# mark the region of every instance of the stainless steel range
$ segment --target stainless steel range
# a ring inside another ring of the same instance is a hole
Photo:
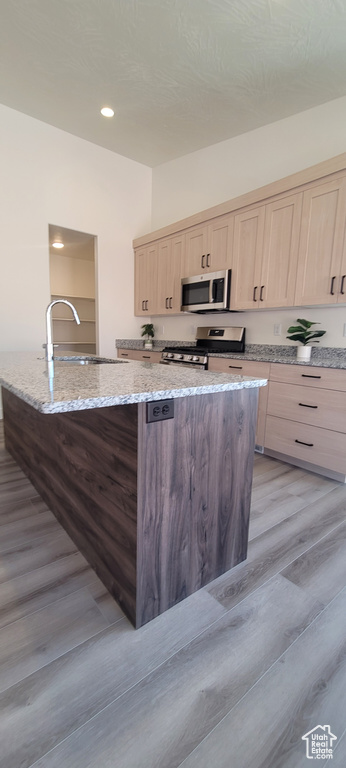
[[[161,363],[193,367],[199,369],[208,369],[208,356],[211,352],[220,354],[227,353],[237,353],[242,354],[245,350],[245,327],[227,327],[215,326],[213,327],[201,327],[197,328],[196,337],[196,346],[166,347],[162,352]]]

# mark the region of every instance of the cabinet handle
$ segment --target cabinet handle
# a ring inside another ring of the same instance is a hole
[[[172,297],[170,297],[169,300],[169,309],[172,309]]]
[[[121,356],[126,357],[128,357],[128,353],[121,353]]]
[[[340,292],[343,296],[345,292],[344,291],[344,283],[346,276],[346,275],[343,275],[342,277],[340,291]]]
[[[227,366],[230,368],[242,370],[242,366],[231,365]]]
[[[146,310],[145,309],[145,303],[143,299],[142,304],[142,311]]]
[[[310,378],[315,379],[320,379],[323,377],[320,375],[315,375],[301,374],[302,377]]]
[[[202,255],[201,260],[201,267],[204,268],[205,268],[204,262],[205,256],[206,255]]]
[[[331,279],[331,283],[330,292],[331,295],[334,295],[334,284],[336,277],[337,276],[333,276]]]
[[[312,408],[313,409],[317,409],[318,407],[317,405],[313,405],[301,403],[300,403],[297,405],[304,407]]]
[[[166,297],[165,302],[165,308],[167,309],[169,308],[168,303],[168,297]]]
[[[148,300],[145,301],[146,307],[145,305],[145,310],[148,311]]]
[[[210,258],[210,253],[206,255],[206,266],[209,267],[210,267],[209,256]]]
[[[295,442],[309,447],[313,447],[314,444],[313,443],[309,443],[295,439]]]
[[[253,290],[253,301],[256,302],[257,300],[256,295],[257,291],[257,287],[259,286],[255,286]]]
[[[145,359],[150,359],[150,355],[142,355],[142,358]]]
[[[263,301],[263,291],[265,286],[263,285],[261,285],[260,292],[260,301]]]

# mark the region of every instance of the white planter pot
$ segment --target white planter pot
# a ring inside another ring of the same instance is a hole
[[[153,342],[150,340],[148,340],[144,342],[144,348],[148,350],[152,350],[153,348]]]
[[[302,345],[297,347],[297,359],[300,360],[305,361],[309,361],[311,358],[311,353],[312,347],[310,346],[306,346]]]

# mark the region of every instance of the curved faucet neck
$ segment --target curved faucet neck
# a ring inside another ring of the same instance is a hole
[[[52,307],[56,304],[60,303],[65,304],[70,307],[73,313],[75,321],[79,326],[80,320],[77,311],[72,303],[65,299],[58,299],[53,301],[47,306],[46,313],[46,359],[48,362],[52,361],[54,356],[53,353],[52,328]]]

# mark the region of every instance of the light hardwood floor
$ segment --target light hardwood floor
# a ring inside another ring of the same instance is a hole
[[[0,763],[3,768],[177,768],[300,768],[309,765],[302,736],[315,726],[329,724],[337,739],[332,765],[342,768],[346,766],[346,486],[262,456],[255,456],[249,553],[246,561],[139,630],[134,630],[4,447],[2,425],[0,421]]]

